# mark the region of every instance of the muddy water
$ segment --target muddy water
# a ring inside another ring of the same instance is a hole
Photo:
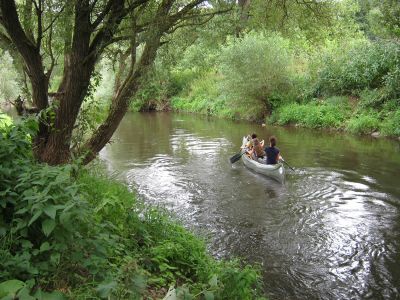
[[[113,137],[113,142],[102,151],[100,156],[109,170],[137,191],[146,202],[164,206],[177,215],[186,226],[208,237],[210,251],[217,257],[241,256],[248,261],[261,264],[262,268],[266,295],[271,299],[400,299],[400,144],[395,141],[364,138],[342,134],[292,128],[263,128],[254,124],[211,119],[183,114],[154,113],[156,114],[128,114]],[[278,146],[286,160],[296,168],[295,172],[288,171],[287,182],[283,185],[248,170],[240,161],[232,166],[227,159],[238,151],[242,136],[255,130],[263,139],[273,134],[278,137]]]

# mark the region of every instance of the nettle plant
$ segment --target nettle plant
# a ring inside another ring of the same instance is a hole
[[[2,164],[0,171],[0,281],[15,278],[22,280],[26,280],[38,278],[47,278],[50,273],[53,277],[78,268],[83,272],[95,275],[106,265],[105,254],[107,250],[103,245],[101,238],[90,238],[96,235],[97,226],[92,226],[89,205],[79,194],[79,187],[73,180],[71,176],[75,168],[72,164],[61,167],[54,167],[34,162],[31,145],[31,137],[37,129],[37,122],[31,120],[20,125],[0,128],[0,160]]]

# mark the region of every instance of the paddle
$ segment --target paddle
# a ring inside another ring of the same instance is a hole
[[[285,164],[293,171],[295,171],[294,168],[292,168],[281,156],[281,161]]]
[[[241,156],[246,152],[243,148],[243,150],[240,150],[242,151],[238,153],[231,157],[230,160],[231,164],[235,163],[236,161],[240,160]]]

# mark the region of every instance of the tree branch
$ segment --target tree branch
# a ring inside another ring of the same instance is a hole
[[[206,1],[204,0],[194,0],[185,6],[180,10],[176,13],[172,15],[168,18],[173,24],[183,16],[185,15],[195,7],[200,4]]]
[[[56,64],[57,59],[54,56],[52,49],[52,44],[53,30],[53,26],[51,26],[48,38],[47,43],[48,50],[51,62],[50,66],[46,74],[47,80],[49,82],[50,82],[50,78],[54,68]]]
[[[42,17],[43,10],[42,9],[42,0],[39,0],[39,2],[37,5],[36,1],[32,0],[34,4],[36,9],[37,21],[37,36],[36,47],[39,49],[41,45],[41,43],[43,36]]]
[[[109,0],[106,5],[105,7],[98,16],[95,21],[91,24],[92,30],[95,30],[97,27],[103,20],[110,11],[112,7],[114,1],[113,0]],[[98,1],[94,1],[94,4],[95,6],[95,3]],[[92,10],[94,7],[94,6],[92,6]]]
[[[113,0],[107,19],[95,36],[92,41],[89,48],[89,53],[85,60],[93,58],[96,59],[103,50],[109,45],[114,42],[113,37],[122,21],[127,15],[130,11],[124,7],[126,2],[123,0]],[[140,3],[144,3],[149,0],[139,0],[135,2],[138,6]]]
[[[61,9],[51,21],[49,25],[44,29],[43,30],[43,34],[52,27],[55,22],[60,16],[64,10],[66,6],[67,5],[63,5]]]
[[[192,26],[200,26],[205,24],[211,20],[215,15],[216,14],[211,14],[213,15],[210,15],[204,20],[200,22],[185,23],[181,24],[178,23],[173,27],[168,30],[167,33],[169,33],[169,34],[174,32],[179,28],[187,27]]]

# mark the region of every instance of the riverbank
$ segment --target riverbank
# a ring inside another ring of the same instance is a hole
[[[54,167],[37,163],[33,160],[29,136],[36,128],[35,122],[0,129],[0,158],[2,162],[0,185],[4,201],[0,207],[0,297],[14,295],[28,299],[33,295],[43,295],[74,299],[90,298],[119,299],[137,298],[156,299],[175,299],[174,294],[184,298],[205,299],[252,299],[259,298],[261,291],[260,277],[257,269],[234,260],[230,261],[217,261],[207,253],[205,241],[189,232],[167,212],[138,201],[134,192],[130,192],[123,184],[115,182],[105,176],[93,175],[99,172],[92,168],[84,169],[76,165]]]
[[[185,53],[187,60],[183,59],[170,69],[154,71],[160,76],[154,76],[147,85],[143,85],[143,92],[134,99],[132,109],[164,109],[169,107],[173,110],[198,113],[233,119],[240,119],[275,125],[292,125],[311,128],[324,128],[350,132],[355,134],[394,137],[400,137],[400,94],[399,75],[400,49],[398,43],[392,40],[383,39],[373,40],[356,35],[333,42],[327,39],[317,46],[305,41],[301,43],[295,38],[288,38],[276,33],[267,31],[262,33],[250,32],[237,39],[228,39],[218,47],[209,50],[213,55],[205,55],[200,65],[198,60],[191,61],[194,50],[204,51],[202,44],[188,48]]]
[[[354,103],[354,98],[341,96],[337,96],[304,103],[292,103],[284,104],[278,107],[268,116],[262,119],[254,120],[246,113],[241,112],[231,107],[225,108],[216,101],[187,97],[176,97],[171,99],[171,107],[173,111],[194,113],[213,116],[230,119],[238,119],[262,123],[269,125],[292,126],[317,129],[324,129],[347,132],[359,135],[371,135],[374,137],[384,137],[400,139],[400,110],[393,110],[389,107],[378,112],[373,112],[360,108],[360,99]]]

